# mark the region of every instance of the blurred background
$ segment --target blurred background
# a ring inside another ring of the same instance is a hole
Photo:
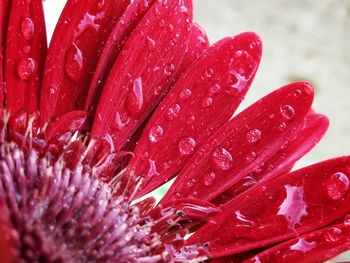
[[[240,110],[272,91],[290,82],[304,80],[310,81],[314,85],[316,93],[314,105],[315,110],[328,116],[331,121],[330,127],[325,137],[317,147],[298,163],[297,168],[325,159],[350,154],[350,0],[276,0],[272,1],[250,0],[193,0],[195,9],[194,20],[206,29],[211,44],[226,36],[231,36],[244,31],[253,31],[259,34],[263,41],[263,57],[255,80]],[[45,0],[44,5],[48,27],[49,38],[66,0]],[[348,262],[350,255],[344,255],[329,262]],[[155,195],[161,196],[165,190],[159,190]]]

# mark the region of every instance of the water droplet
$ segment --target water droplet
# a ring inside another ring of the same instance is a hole
[[[216,175],[214,172],[211,172],[207,174],[204,178],[204,182],[205,186],[209,186],[213,185]]]
[[[207,68],[205,71],[205,77],[210,78],[212,78],[214,74],[214,70],[211,68]]]
[[[58,90],[58,85],[54,84],[50,85],[49,91],[51,95],[52,93],[52,95],[55,94]]]
[[[126,120],[123,120],[123,119],[119,112],[117,112],[115,116],[115,122],[117,130],[121,130],[123,128],[128,124],[130,123],[130,118],[126,118]]]
[[[21,32],[23,37],[27,40],[33,39],[32,38],[34,34],[34,24],[31,18],[25,17],[27,18],[23,18],[21,24]]]
[[[209,108],[213,103],[213,99],[211,97],[207,97],[203,99],[201,103],[201,104],[203,108]]]
[[[156,42],[149,36],[147,36],[146,39],[147,46],[150,51],[154,51],[156,48]]]
[[[180,98],[184,100],[185,100],[191,97],[192,93],[190,89],[186,88],[182,90],[180,94]]]
[[[278,127],[280,131],[283,131],[281,132],[285,131],[285,130],[287,126],[285,122],[281,122],[283,123],[280,123]]]
[[[173,120],[178,117],[178,115],[180,111],[180,109],[181,109],[179,104],[175,104],[171,107],[170,107],[167,113],[168,118],[171,120]]]
[[[65,70],[67,75],[72,81],[76,82],[80,82],[80,81],[84,76],[84,58],[81,50],[74,44],[68,49],[68,50],[66,54],[65,63]]]
[[[331,243],[337,242],[341,237],[342,235],[342,230],[339,228],[335,227],[331,227],[325,234],[324,237],[326,241],[326,242]]]
[[[131,116],[136,119],[139,118],[142,112],[144,100],[143,95],[142,81],[141,77],[140,77],[136,79],[135,78],[133,87],[131,90],[128,94],[125,102],[126,104],[126,108]]]
[[[189,125],[193,124],[194,123],[196,118],[194,117],[196,116],[192,115],[190,116],[186,119],[186,123]]]
[[[258,129],[253,129],[249,130],[246,134],[246,138],[249,143],[255,143],[259,141],[260,141],[261,137],[261,131]]]
[[[166,64],[164,68],[164,74],[168,76],[172,75],[174,73],[175,69],[175,68],[174,64]]]
[[[20,79],[24,81],[26,81],[30,80],[34,73],[36,69],[36,64],[34,59],[32,58],[24,58],[22,59],[21,59],[17,66],[17,73]]]
[[[222,147],[216,147],[213,152],[212,157],[212,159],[215,165],[220,169],[224,171],[226,171],[232,168],[233,163],[232,160],[233,160],[232,156],[227,150]]]
[[[161,138],[163,135],[163,128],[161,126],[157,125],[158,126],[154,126],[150,129],[149,134],[149,138],[151,142],[155,143],[159,142]]]
[[[190,187],[195,186],[193,185],[197,182],[196,181],[195,179],[191,179],[187,181],[187,186]]]
[[[149,159],[148,161],[149,163],[149,170],[147,176],[150,177],[156,176],[160,174],[159,173],[157,170],[156,165],[154,160]]]
[[[174,31],[174,26],[171,24],[169,24],[168,27],[168,32],[171,33]]]
[[[25,54],[29,54],[31,50],[31,46],[29,45],[27,45],[23,47],[23,51]]]
[[[191,137],[187,137],[180,140],[179,145],[178,145],[180,153],[183,155],[189,155],[193,153],[196,145],[196,141],[192,138]]]
[[[253,151],[252,151],[247,155],[246,160],[249,162],[251,162],[255,160],[257,156],[257,154]]]
[[[216,85],[212,85],[209,89],[209,93],[212,95],[215,95],[220,93],[221,91],[221,86],[218,84],[214,84]]]
[[[165,24],[165,20],[164,19],[160,19],[158,24],[159,24],[160,27],[163,27]]]
[[[256,63],[254,59],[248,52],[244,51],[236,51],[233,55],[231,66],[236,72],[241,77],[246,80],[249,79],[253,72],[256,67]]]
[[[348,192],[349,186],[349,180],[347,176],[343,173],[342,172],[338,172],[328,177],[327,177],[324,184],[326,188],[329,197],[333,200],[338,200],[344,197],[344,195]]]
[[[283,105],[285,106],[281,106],[280,110],[282,115],[285,119],[292,120],[295,115],[295,111],[293,107],[289,105]]]

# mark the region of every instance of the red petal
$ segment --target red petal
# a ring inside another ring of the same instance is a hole
[[[341,224],[335,225],[320,230],[303,235],[266,250],[248,260],[244,261],[245,263],[252,262],[252,263],[256,262],[277,263],[281,262],[286,263],[292,263],[296,262],[301,263],[306,263],[310,262],[317,263],[317,262],[321,263],[336,256],[350,248],[350,227],[349,223],[345,223]]]
[[[208,223],[190,237],[187,244],[207,243],[210,256],[214,258],[231,255],[272,244],[315,230],[332,222],[346,214],[350,209],[350,193],[349,188],[350,166],[350,157],[344,157],[326,161],[277,178],[268,182],[263,186],[255,186],[242,195],[228,203],[224,206],[223,211],[216,216]]]
[[[102,1],[96,0],[89,1],[83,0],[69,0],[66,5],[56,27],[49,49],[45,66],[43,79],[40,110],[41,110],[41,123],[43,125],[48,120],[53,117],[58,117],[69,111],[83,108],[92,76],[102,50],[109,34],[118,19],[123,13],[130,1],[128,0],[106,0]]]
[[[293,135],[293,138],[284,144],[282,146],[261,168],[253,172],[239,181],[219,196],[215,198],[212,202],[217,205],[221,205],[237,196],[257,183],[262,183],[276,177],[288,172],[293,167],[294,163],[312,149],[324,135],[328,127],[329,123],[328,118],[319,114],[309,114],[306,119],[305,127],[303,127]]]
[[[104,85],[106,81],[108,75],[114,63],[118,56],[123,45],[131,33],[135,28],[155,1],[156,0],[136,0],[130,4],[121,18],[114,28],[108,39],[100,58],[93,76],[90,86],[88,95],[86,101],[85,106],[85,110],[94,113],[96,107],[98,102]]]
[[[11,12],[9,17],[6,40],[5,56],[6,62],[4,66],[5,78],[7,88],[6,99],[7,108],[11,111],[12,114],[16,114],[21,111],[28,113],[32,113],[38,110],[38,97],[43,66],[46,53],[46,35],[42,2],[41,0],[24,1],[20,0],[13,0],[11,7]]]
[[[5,37],[8,20],[9,11],[10,5],[10,0],[1,0],[0,3],[0,107],[2,107],[4,102],[4,98],[3,83],[4,79],[3,72],[3,57],[5,45]]]
[[[277,153],[284,143],[288,141],[293,133],[301,126],[306,115],[310,108],[313,97],[313,91],[311,86],[305,83],[295,83],[286,86],[272,93],[254,104],[233,119],[214,134],[197,152],[181,172],[163,199],[167,200],[175,198],[192,196],[196,198],[209,201],[216,197],[259,167]],[[294,96],[295,92],[298,92],[299,96]]]
[[[194,23],[191,28],[191,32],[186,52],[178,74],[185,73],[188,68],[196,61],[200,58],[209,47],[209,41],[205,31],[198,24]]]
[[[152,7],[129,37],[112,69],[105,86],[98,106],[91,135],[103,139],[108,133],[113,138],[114,146],[117,151],[125,144],[127,140],[142,123],[154,108],[168,88],[169,84],[178,70],[183,58],[189,36],[192,17],[192,2],[188,0],[179,1],[175,0],[157,1]]]
[[[136,174],[148,174],[139,192],[138,197],[151,191],[175,175],[184,165],[194,152],[209,136],[231,117],[233,113],[239,105],[247,91],[252,81],[260,61],[261,53],[261,43],[259,37],[252,33],[244,33],[232,38],[227,38],[219,42],[211,48],[205,56],[192,66],[190,70],[179,80],[159,106],[151,118],[134,152],[135,156],[131,161],[129,170]]]

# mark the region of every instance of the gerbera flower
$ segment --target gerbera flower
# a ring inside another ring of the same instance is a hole
[[[290,173],[294,163],[315,146],[328,128],[328,118],[311,110],[314,90],[310,84],[303,82],[290,84],[277,90],[230,119],[244,97],[255,75],[260,61],[262,45],[258,36],[250,32],[226,38],[209,47],[205,32],[192,21],[192,4],[190,0],[93,0],[69,0],[60,18],[47,52],[44,20],[41,0],[1,1],[2,88],[1,93],[0,200],[1,262],[244,262],[322,262],[350,248],[350,232],[347,214],[350,209],[349,191],[350,157],[339,157]],[[152,197],[141,198],[176,176],[175,181],[159,203]]]

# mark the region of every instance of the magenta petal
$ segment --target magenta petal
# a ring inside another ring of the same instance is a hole
[[[192,20],[192,2],[188,0],[179,1],[173,0],[169,1],[157,1],[149,10],[129,37],[112,69],[102,93],[97,109],[91,135],[93,137],[97,137],[103,140],[107,135],[112,137],[115,149],[119,150],[153,110],[159,101],[163,97],[180,66],[187,46]]]
[[[328,127],[329,123],[328,118],[320,114],[310,113],[306,118],[305,124],[301,129],[294,133],[292,138],[284,144],[282,146],[272,157],[261,166],[247,176],[243,178],[223,193],[211,201],[217,205],[222,205],[228,201],[242,193],[257,183],[263,184],[264,182],[288,172],[293,167],[294,163],[302,157],[314,147],[324,135]]]
[[[180,173],[172,186],[163,199],[163,201],[176,198],[192,196],[199,199],[210,201],[247,176],[277,153],[284,143],[288,141],[293,133],[304,123],[304,119],[310,108],[313,98],[313,89],[308,83],[295,83],[286,86],[274,92],[257,102],[241,113],[213,134],[191,159]],[[298,96],[293,96],[297,92]]]
[[[52,118],[58,117],[70,111],[83,109],[91,79],[99,58],[109,34],[120,17],[130,2],[129,0],[103,0],[105,1],[93,0],[89,1],[83,0],[69,0],[66,5],[60,17],[51,41],[46,59],[42,85],[40,109],[42,126]]]
[[[119,53],[130,34],[135,28],[143,17],[153,4],[156,0],[134,0],[128,7],[118,22],[109,36],[108,40],[101,55],[92,79],[91,82],[87,98],[85,104],[85,110],[94,113],[96,107],[98,102],[108,75]]]
[[[261,43],[259,37],[252,33],[244,33],[235,37],[223,39],[217,43],[178,80],[175,85],[153,114],[144,131],[134,152],[135,157],[131,159],[128,171],[137,175],[145,174],[144,182],[137,195],[138,197],[151,191],[178,173],[192,155],[211,134],[229,120],[233,113],[239,105],[247,91],[254,77],[260,61],[261,53]]]
[[[13,0],[11,4],[11,10],[8,23],[6,39],[5,57],[6,61],[4,68],[6,87],[6,108],[11,112],[12,116],[22,112],[32,114],[38,110],[39,102],[39,96],[42,73],[47,49],[43,9],[41,0],[24,1],[20,0]]]
[[[268,249],[243,262],[246,263],[250,262],[253,263],[259,262],[264,263],[292,263],[296,262],[301,263],[307,263],[311,262],[316,263],[321,263],[336,256],[345,251],[350,249],[350,227],[349,222],[336,225],[334,225],[303,235],[283,243]]]
[[[322,227],[345,215],[350,209],[350,193],[349,188],[350,166],[350,157],[342,157],[319,163],[277,178],[266,183],[262,186],[257,185],[235,199],[226,204],[221,212],[189,238],[188,244],[207,243],[210,256],[215,258],[239,253],[283,241]]]

